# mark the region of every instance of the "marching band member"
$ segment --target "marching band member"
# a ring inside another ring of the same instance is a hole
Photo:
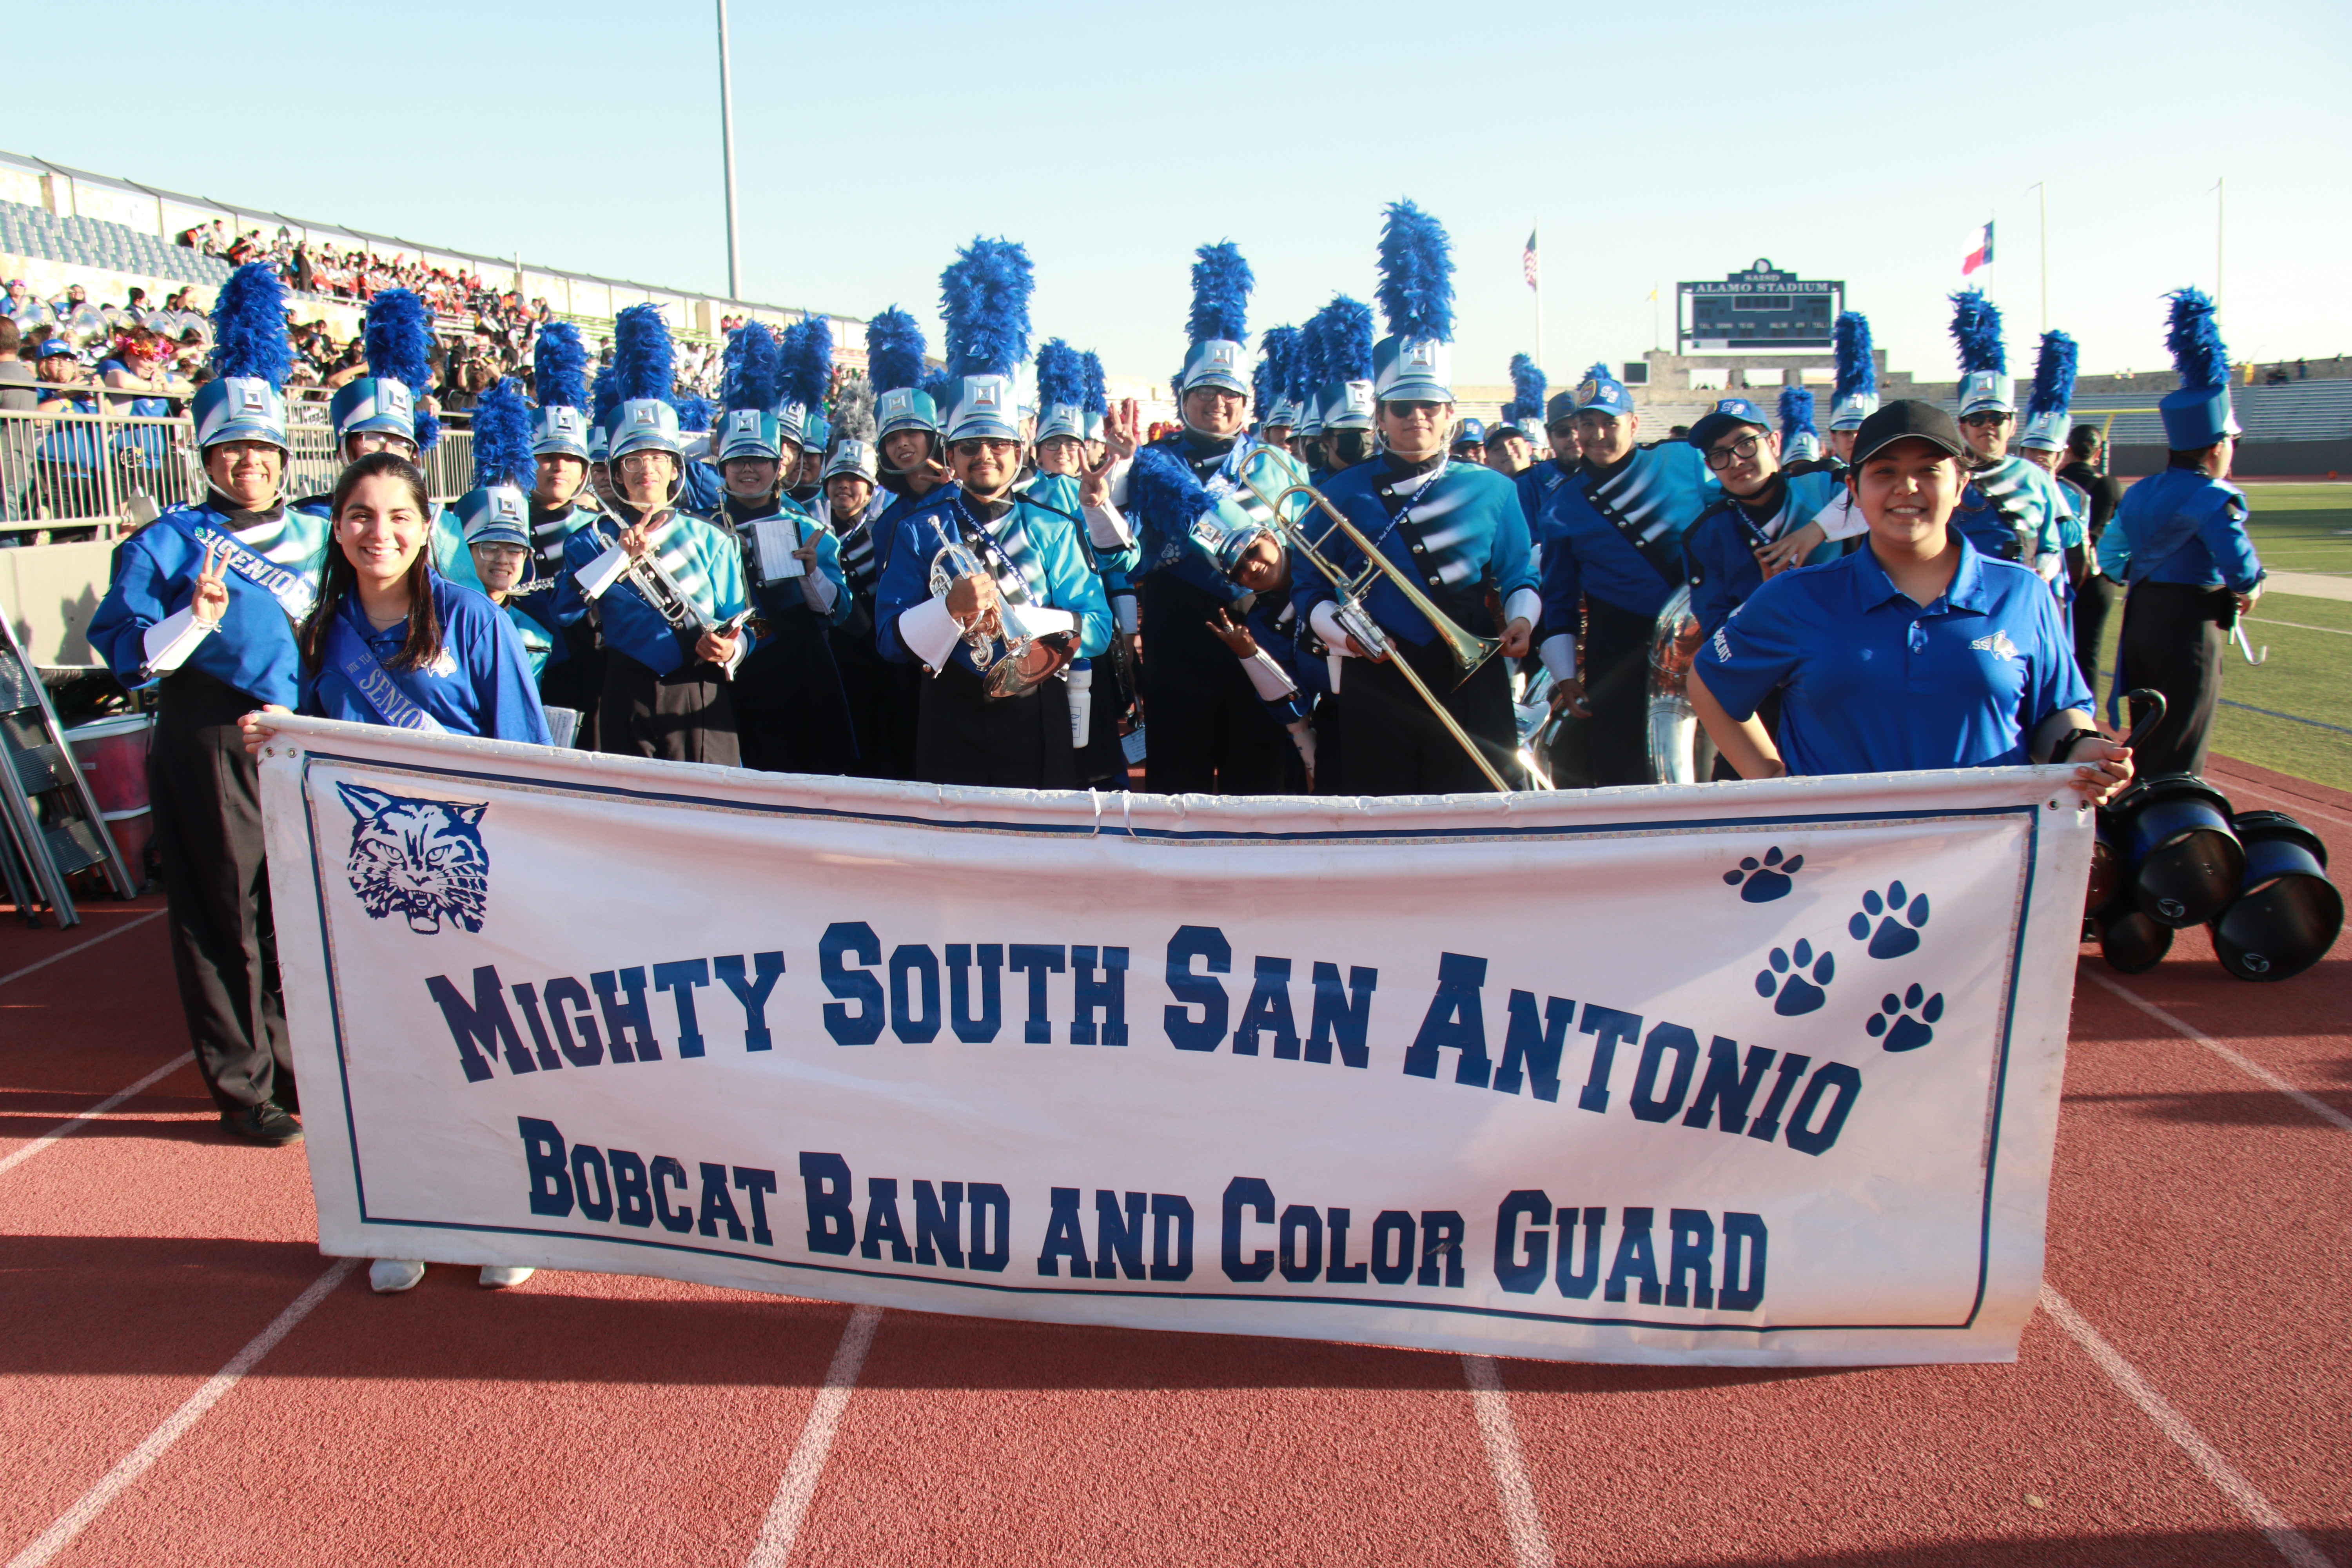
[[[1021,494],[1073,523],[1081,550],[1111,602],[1126,594],[1141,552],[1124,517],[1108,500],[1108,480],[1114,462],[1108,453],[1090,463],[1087,455],[1085,370],[1081,355],[1060,339],[1053,339],[1037,351],[1034,381],[1038,401],[1033,448],[1034,476],[1019,487]],[[1123,656],[1105,660],[1073,658],[1066,676],[1071,701],[1077,783],[1084,787],[1127,788],[1127,763],[1120,745],[1119,716],[1128,710],[1129,670]],[[1090,483],[1104,494],[1094,505],[1086,503]],[[1122,656],[1124,651],[1114,637],[1110,652]]]
[[[289,509],[279,491],[289,447],[280,386],[291,365],[282,284],[267,266],[247,264],[223,285],[214,314],[215,378],[198,388],[190,410],[209,495],[142,528],[116,551],[112,582],[86,634],[126,688],[157,689],[157,720],[149,764],[156,844],[162,859],[174,967],[197,1062],[228,1130],[246,1140],[274,1145],[299,1141],[298,1104],[279,993],[255,764],[235,734],[241,715],[269,703],[290,708],[300,693],[294,624],[310,613],[325,538],[324,516]]]
[[[2073,785],[2088,804],[2100,804],[2132,777],[2131,751],[2100,735],[2056,605],[2033,573],[1982,554],[1951,522],[1966,483],[1962,463],[1971,447],[1948,413],[1927,402],[1899,400],[1874,412],[1859,431],[1848,482],[1871,527],[1865,547],[1816,569],[1782,574],[1766,582],[1701,646],[1686,688],[1709,735],[1743,778],[1943,769],[2060,761],[2077,764]],[[1761,700],[1777,688],[1784,692],[1776,739],[1755,715]]]
[[[1581,458],[1576,478],[1554,489],[1540,521],[1544,615],[1543,662],[1553,678],[1551,704],[1583,720],[1562,727],[1553,748],[1554,777],[1564,785],[1641,784],[1648,781],[1646,675],[1655,620],[1683,578],[1683,536],[1710,499],[1712,486],[1699,449],[1682,440],[1638,444],[1639,416],[1624,386],[1596,363],[1577,391],[1575,421]],[[1582,650],[1579,656],[1580,597],[1582,602]]]
[[[824,477],[830,530],[835,536],[851,607],[848,616],[832,629],[833,650],[850,710],[859,753],[854,771],[859,776],[900,779],[914,777],[914,718],[919,702],[921,670],[884,658],[876,646],[876,591],[878,584],[878,555],[875,535],[877,461],[869,414],[862,426],[842,425],[865,430],[866,436],[845,436],[835,443]]]
[[[1315,389],[1322,434],[1321,462],[1315,482],[1319,486],[1332,476],[1370,459],[1376,452],[1372,310],[1367,305],[1343,295],[1338,296],[1309,324],[1318,342],[1315,366],[1320,378]]]
[[[1515,353],[1508,367],[1515,395],[1503,410],[1502,422],[1488,431],[1487,465],[1507,479],[1515,479],[1533,463],[1530,432],[1538,428],[1543,418],[1547,377],[1528,355]]]
[[[589,481],[592,448],[601,452],[604,437],[588,420],[587,352],[575,325],[555,321],[541,328],[533,354],[533,389],[537,405],[530,438],[535,475],[528,498],[532,563],[524,581],[551,584],[544,592],[559,602],[567,541],[599,517],[604,509]],[[551,711],[560,709],[578,714],[573,743],[584,750],[597,750],[594,723],[603,687],[604,658],[591,614],[556,629],[561,654],[551,653],[541,675],[541,697]]]
[[[542,569],[530,545],[529,487],[535,482],[540,467],[532,452],[532,416],[518,384],[503,378],[479,398],[473,412],[471,441],[476,487],[453,503],[443,515],[460,531],[469,563],[468,585],[475,585],[506,613],[526,656],[535,689],[543,689],[547,666],[567,656],[556,602],[560,575]],[[561,730],[553,743],[571,744],[576,738],[577,710],[555,710],[546,714],[551,732]]]
[[[685,447],[671,403],[673,342],[656,305],[630,306],[616,319],[613,379],[616,403],[608,428],[608,462],[620,494],[612,514],[568,540],[559,616],[572,625],[596,605],[607,661],[598,712],[598,749],[613,753],[738,766],[740,754],[729,678],[747,649],[741,627],[749,614],[739,549],[730,536],[678,506]]]
[[[941,459],[938,402],[923,384],[926,374],[924,338],[911,317],[893,305],[877,314],[866,324],[869,376],[874,391],[878,484],[893,500],[874,523],[877,572],[886,567],[887,552],[897,537],[897,524],[919,507],[949,477]]]
[[[800,453],[782,431],[780,406],[805,419],[807,384],[793,387],[789,403],[782,402],[782,353],[769,327],[753,321],[732,333],[721,397],[726,406],[714,447],[725,491],[721,521],[739,539],[750,593],[761,619],[758,641],[736,672],[733,691],[743,765],[763,771],[840,775],[855,763],[858,749],[846,695],[834,655],[831,630],[847,620],[853,609],[835,536],[781,491],[786,452]]]
[[[2114,690],[2152,687],[2167,697],[2167,714],[2140,747],[2147,773],[2203,773],[2211,721],[2221,697],[2227,630],[2253,607],[2263,591],[2265,572],[2246,531],[2248,510],[2243,491],[2227,482],[2239,430],[2228,393],[2231,368],[2210,298],[2194,289],[2173,293],[2168,342],[2182,385],[2158,402],[2169,454],[2166,469],[2130,487],[2099,544],[2101,571],[2127,584]]]
[[[1252,372],[1253,405],[1256,421],[1255,435],[1262,444],[1288,454],[1293,452],[1293,440],[1298,423],[1298,412],[1286,395],[1298,347],[1299,329],[1284,325],[1267,329],[1261,339],[1261,355]]]
[[[919,662],[935,673],[922,687],[918,723],[916,776],[934,784],[1068,789],[1076,781],[1068,691],[1060,676],[1070,658],[1097,657],[1108,647],[1110,621],[1099,581],[1087,564],[1071,523],[1014,493],[1021,456],[1013,368],[1026,353],[1031,268],[1024,250],[1010,242],[974,239],[942,277],[954,402],[945,434],[953,480],[898,522],[877,594],[877,643],[885,658]]]
[[[2087,423],[2074,425],[2066,437],[2066,461],[2057,475],[2086,498],[2084,544],[2086,565],[2077,579],[2073,617],[2078,660],[2086,681],[2096,687],[2104,630],[2112,605],[2115,584],[2098,566],[2098,547],[2123,495],[2121,484],[2105,470],[2103,433]]]
[[[1475,418],[1463,417],[1456,420],[1454,435],[1449,448],[1449,457],[1455,461],[1483,465],[1486,461],[1486,428],[1483,422]]]
[[[391,450],[415,463],[438,442],[439,423],[428,392],[434,384],[432,311],[422,298],[411,290],[395,288],[373,296],[365,310],[362,337],[368,374],[344,384],[331,399],[330,413],[341,459],[347,464],[372,451]]]
[[[1811,391],[1799,384],[1784,385],[1778,402],[1779,442],[1782,465],[1792,474],[1803,474],[1821,468],[1834,472],[1843,466],[1836,458],[1824,458],[1821,435],[1814,422],[1815,400]]]
[[[2053,478],[2068,510],[2058,525],[2065,565],[2054,585],[2063,602],[2072,606],[2075,587],[2092,566],[2087,555],[2087,531],[2091,508],[2090,495],[2060,472],[2061,455],[2065,451],[2072,423],[2070,408],[2078,360],[2078,344],[2063,331],[2042,334],[2032,386],[2016,444],[2018,456]]]
[[[1960,346],[1964,372],[1959,389],[1959,425],[1969,444],[1969,481],[1953,522],[1982,553],[2027,565],[2058,592],[2064,567],[2061,524],[2068,513],[2065,500],[2048,473],[2007,450],[2015,412],[1999,309],[1978,290],[1956,293],[1952,335]]]
[[[1215,629],[1244,591],[1224,576],[1190,531],[1194,520],[1159,507],[1164,490],[1129,495],[1143,548],[1139,585],[1145,706],[1150,716],[1151,744],[1144,762],[1148,786],[1160,794],[1265,795],[1282,790],[1289,745]],[[1254,468],[1268,498],[1303,475],[1286,457],[1248,437],[1249,390],[1243,380],[1247,300],[1255,280],[1239,251],[1229,242],[1200,247],[1192,270],[1192,298],[1188,321],[1189,345],[1176,384],[1183,430],[1154,447],[1178,460],[1213,496],[1246,504],[1243,476]],[[1133,435],[1132,426],[1114,421],[1113,447]]]
[[[1577,432],[1575,393],[1568,391],[1551,395],[1543,405],[1544,432],[1549,455],[1516,475],[1514,482],[1532,543],[1540,548],[1539,519],[1556,489],[1579,474],[1582,450]]]
[[[1834,380],[1828,445],[1829,456],[1841,473],[1850,458],[1861,424],[1879,405],[1874,355],[1868,320],[1858,312],[1843,311],[1833,327]],[[1824,540],[1842,542],[1859,538],[1868,527],[1853,505],[1850,492],[1841,480],[1830,500],[1811,522],[1769,547],[1761,560],[1768,572],[1778,572],[1810,558]]]
[[[1512,483],[1482,466],[1448,460],[1448,440],[1455,417],[1449,375],[1453,309],[1452,265],[1444,229],[1409,201],[1391,205],[1381,242],[1381,304],[1391,334],[1375,345],[1373,358],[1381,456],[1336,475],[1323,493],[1406,579],[1420,584],[1436,609],[1471,635],[1500,637],[1500,657],[1486,659],[1465,681],[1436,628],[1387,575],[1377,577],[1357,607],[1339,602],[1339,585],[1309,569],[1305,593],[1311,625],[1325,645],[1351,658],[1338,686],[1347,749],[1345,789],[1358,795],[1432,794],[1486,790],[1492,784],[1392,662],[1403,660],[1507,780],[1515,766],[1517,735],[1507,663],[1525,655],[1542,604]],[[1351,577],[1367,563],[1336,527],[1324,535],[1330,564]],[[1349,625],[1360,609],[1389,647],[1369,647]],[[1304,521],[1310,534],[1324,528],[1318,509]]]

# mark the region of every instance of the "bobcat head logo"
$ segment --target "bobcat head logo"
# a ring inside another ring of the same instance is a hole
[[[348,864],[352,888],[373,920],[400,913],[413,931],[428,934],[441,931],[444,918],[468,933],[480,931],[486,904],[488,858],[478,829],[485,805],[395,796],[375,789],[338,782],[337,791],[355,819]]]

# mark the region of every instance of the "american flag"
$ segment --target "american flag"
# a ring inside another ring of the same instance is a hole
[[[1537,233],[1532,228],[1523,252],[1523,275],[1528,285],[1532,290],[1538,288],[1538,268]]]

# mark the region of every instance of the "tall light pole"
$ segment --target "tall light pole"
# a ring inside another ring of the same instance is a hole
[[[737,191],[733,155],[730,68],[727,21],[727,0],[717,0],[718,44],[722,132],[722,158],[725,191],[727,264],[730,300],[740,300],[740,247],[737,226]]]

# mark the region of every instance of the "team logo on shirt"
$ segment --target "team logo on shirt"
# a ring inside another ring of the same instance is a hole
[[[2002,660],[2013,660],[2020,657],[2019,650],[2004,632],[1997,631],[1988,636],[1975,639],[1969,645],[1972,650],[1987,652]]]
[[[1712,640],[1714,648],[1718,658],[1727,662],[1734,658],[1727,637],[1727,626],[1718,628]]]

